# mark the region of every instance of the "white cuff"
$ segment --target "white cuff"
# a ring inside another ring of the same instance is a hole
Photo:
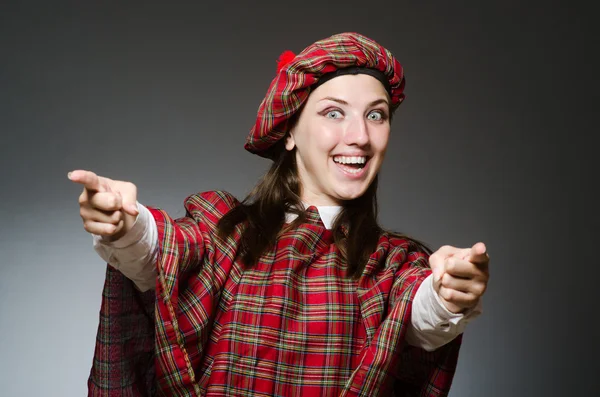
[[[450,342],[457,336],[463,332],[467,324],[482,313],[481,306],[481,301],[472,309],[465,313],[452,313],[446,308],[438,295],[433,288],[433,275],[429,275],[423,282],[417,291],[413,303],[411,321],[411,325],[407,331],[407,342],[414,346],[420,347],[428,351],[432,351]]]
[[[145,291],[154,287],[157,274],[155,266],[158,244],[158,233],[156,224],[149,210],[138,202],[137,204],[139,213],[131,229],[123,236],[119,239],[114,241],[109,241],[100,236],[93,235],[93,246],[98,255],[108,263],[134,282],[140,291]]]

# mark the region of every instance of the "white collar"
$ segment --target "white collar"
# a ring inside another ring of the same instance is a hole
[[[320,217],[326,229],[331,229],[336,216],[341,212],[342,206],[315,206],[317,209]],[[291,213],[286,213],[286,223],[290,223],[296,219],[298,215]],[[303,202],[305,209],[308,208],[308,204]]]

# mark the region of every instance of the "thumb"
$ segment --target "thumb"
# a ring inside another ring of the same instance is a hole
[[[137,202],[125,201],[123,201],[123,210],[128,214],[133,216],[137,216],[139,213],[137,205]]]

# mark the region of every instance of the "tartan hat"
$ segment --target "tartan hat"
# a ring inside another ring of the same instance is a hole
[[[274,154],[269,149],[287,133],[291,118],[305,103],[311,91],[319,85],[337,75],[364,73],[371,75],[381,81],[391,98],[391,107],[395,109],[404,99],[404,91],[405,80],[402,66],[389,51],[371,39],[357,33],[351,32],[334,35],[315,42],[296,55],[289,51],[284,51],[278,60],[277,73],[258,109],[256,122],[246,139],[245,149],[263,157],[272,158]]]

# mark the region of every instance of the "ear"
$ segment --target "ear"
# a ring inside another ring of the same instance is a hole
[[[295,142],[292,131],[289,131],[286,137],[285,138],[285,146],[286,150],[290,151],[294,149],[295,145]]]

